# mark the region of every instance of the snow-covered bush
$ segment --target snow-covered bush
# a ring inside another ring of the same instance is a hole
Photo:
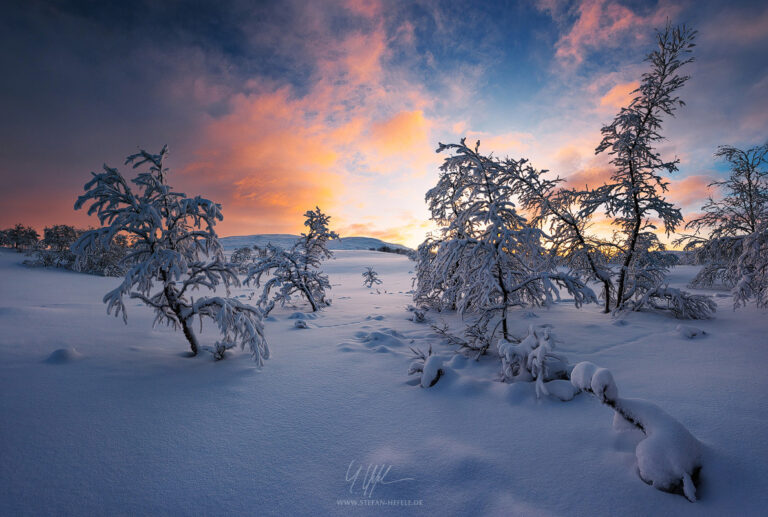
[[[710,296],[691,294],[682,290],[661,285],[657,285],[645,291],[640,298],[629,302],[628,308],[639,310],[646,308],[657,310],[669,310],[677,319],[710,319],[718,306]]]
[[[114,277],[124,276],[133,264],[132,259],[128,255],[131,247],[126,235],[118,234],[109,243],[105,244],[99,241],[95,241],[88,249],[81,250],[76,256],[75,262],[73,266],[73,270],[80,272],[91,274]]]
[[[71,226],[65,225],[56,225],[44,228],[44,238],[37,242],[29,252],[33,257],[33,261],[25,261],[25,263],[38,266],[49,267],[60,267],[70,269],[74,266],[75,256],[70,249],[79,236],[80,232]]]
[[[239,273],[246,274],[255,257],[255,254],[253,249],[249,247],[243,247],[235,250],[230,257],[230,262]]]
[[[407,310],[412,313],[411,320],[415,323],[424,323],[428,320],[426,318],[426,314],[430,308],[426,307],[416,307],[412,305],[408,305]]]
[[[528,331],[528,335],[517,343],[503,339],[499,341],[497,346],[502,365],[502,380],[508,382],[535,382],[537,397],[549,394],[545,383],[557,379],[568,379],[568,367],[567,360],[562,356],[554,352],[554,343],[547,326],[536,329],[531,325]]]
[[[27,226],[19,223],[3,231],[2,240],[4,246],[9,246],[20,251],[27,250],[35,246],[39,239],[39,234],[33,227]]]
[[[625,399],[619,397],[617,386],[610,371],[588,362],[581,362],[574,367],[571,374],[571,382],[576,388],[594,395],[599,400],[615,410],[614,427],[621,428],[629,424],[641,430],[646,436],[637,446],[635,451],[639,474],[642,480],[658,489],[675,493],[680,493],[692,502],[696,500],[696,489],[695,482],[702,464],[701,459],[702,447],[700,442],[679,422],[654,404],[640,399]]]
[[[758,307],[768,307],[768,219],[758,230],[751,234],[744,237],[742,251],[738,263],[738,280],[734,288],[734,301],[735,307],[744,306],[750,301],[754,301]]]
[[[326,215],[317,207],[315,211],[310,210],[305,213],[305,225],[310,229],[302,235],[289,251],[268,243],[264,256],[258,257],[250,267],[245,282],[252,283],[257,287],[263,287],[262,295],[259,299],[259,305],[268,314],[277,302],[284,305],[290,302],[293,295],[298,294],[308,302],[314,312],[331,303],[325,292],[331,289],[327,276],[319,269],[323,260],[334,256],[327,246],[329,240],[339,238],[338,234],[328,228],[330,217]]]
[[[129,183],[118,170],[105,165],[101,173],[92,173],[93,177],[84,187],[85,193],[78,198],[74,209],[79,209],[90,202],[88,213],[97,215],[102,227],[84,232],[72,248],[77,257],[83,257],[96,247],[108,248],[119,235],[127,235],[133,242],[126,259],[132,264],[121,284],[103,297],[109,312],[128,321],[124,298],[138,299],[155,311],[155,324],[164,323],[182,330],[194,356],[201,348],[191,325],[196,317],[201,324],[204,317],[214,321],[223,337],[215,346],[214,354],[220,359],[226,350],[236,345],[249,349],[255,361],[260,365],[270,354],[264,337],[261,311],[232,298],[217,296],[192,298],[192,293],[204,289],[212,291],[219,286],[239,285],[237,275],[226,262],[214,228],[217,221],[222,219],[219,205],[202,197],[189,198],[184,194],[173,191],[167,181],[169,172],[165,165],[168,150],[165,145],[158,155],[153,155],[143,150],[127,158],[126,164],[132,164],[134,169],[146,164],[148,168]]]
[[[420,386],[423,388],[433,387],[444,373],[442,360],[437,356],[433,355],[431,345],[426,353],[419,349],[409,348],[416,358],[410,365],[408,375],[420,375]]]
[[[368,288],[372,288],[375,284],[376,285],[382,284],[382,281],[378,277],[377,271],[374,271],[372,267],[366,267],[366,271],[362,272],[363,280],[363,285]]]
[[[438,152],[450,150],[455,153],[445,158],[437,185],[426,194],[432,220],[440,226],[439,235],[430,237],[418,248],[415,301],[438,310],[456,310],[461,314],[476,314],[476,320],[466,329],[468,347],[486,352],[500,326],[502,338],[509,339],[507,316],[510,306],[547,305],[559,297],[559,289],[564,288],[571,294],[576,305],[597,300],[590,288],[575,275],[557,270],[555,257],[544,247],[542,231],[531,226],[525,218],[516,211],[513,201],[518,185],[517,181],[526,162],[508,159],[503,161],[478,154],[479,141],[473,150],[467,147],[463,138],[460,144],[440,145]]]

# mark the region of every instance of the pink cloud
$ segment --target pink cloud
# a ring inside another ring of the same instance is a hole
[[[601,106],[613,108],[617,109],[628,106],[631,103],[633,96],[632,92],[637,89],[639,85],[639,81],[633,81],[628,83],[618,84],[613,87],[601,97],[600,102]]]
[[[582,63],[588,51],[604,48],[617,48],[630,42],[644,39],[647,35],[646,27],[660,25],[668,18],[672,18],[681,9],[676,4],[662,1],[655,10],[647,14],[638,14],[628,7],[612,0],[581,0],[572,10],[577,19],[558,40],[555,46],[557,58],[562,62],[574,65]],[[563,23],[566,18],[563,12],[564,7],[561,3],[548,0],[539,4],[540,10],[547,12],[557,21]]]
[[[679,180],[671,179],[668,192],[668,199],[681,206],[694,205],[698,208],[702,205],[708,196],[712,194],[711,190],[709,189],[708,184],[712,182],[712,178],[704,175],[691,175]]]

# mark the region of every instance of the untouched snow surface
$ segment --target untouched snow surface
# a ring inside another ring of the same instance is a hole
[[[768,505],[768,337],[767,313],[750,308],[733,313],[730,296],[716,298],[720,308],[714,320],[695,322],[707,337],[692,340],[677,328],[681,322],[663,314],[631,313],[616,321],[591,305],[578,311],[566,302],[550,308],[513,312],[513,333],[524,337],[529,325],[550,325],[559,350],[574,364],[584,360],[610,370],[623,396],[649,400],[682,424],[703,446],[701,480],[696,503],[655,489],[639,480],[635,448],[645,435],[636,430],[617,431],[612,427],[613,411],[584,393],[565,403],[550,395],[537,400],[534,383],[498,383],[499,359],[486,357],[477,362],[453,353],[425,323],[412,323],[409,311],[412,263],[402,256],[364,251],[339,251],[325,266],[333,285],[334,303],[314,319],[297,317],[304,307],[276,309],[265,324],[272,355],[260,371],[243,351],[215,363],[207,352],[189,359],[183,335],[166,328],[151,329],[152,312],[134,302],[128,306],[129,324],[107,316],[100,298],[120,280],[20,266],[23,255],[0,250],[0,515],[351,515],[370,514],[475,515],[763,515]],[[426,350],[430,344],[445,373],[431,389],[420,389],[418,376],[408,376],[412,346]],[[379,295],[361,285],[360,276],[367,265],[375,268],[383,282]],[[670,284],[680,287],[695,274],[695,267],[677,267],[670,276]],[[429,312],[426,319],[458,326],[456,317]],[[210,345],[218,337],[206,328],[200,340]],[[306,321],[309,329],[295,329],[295,321]],[[232,294],[247,297],[249,289],[236,289]]]

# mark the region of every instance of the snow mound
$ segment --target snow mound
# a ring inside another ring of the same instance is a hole
[[[707,332],[699,328],[693,326],[680,324],[676,327],[675,331],[682,337],[689,339],[701,338],[707,335]]]
[[[73,347],[64,348],[58,349],[51,353],[45,361],[46,363],[51,364],[64,364],[72,362],[82,358],[82,354]]]
[[[430,355],[424,363],[421,378],[420,384],[422,388],[428,388],[435,385],[443,373],[443,362],[441,358],[435,355]]]
[[[360,333],[358,339],[367,346],[372,347],[386,346],[389,347],[403,347],[404,344],[396,331],[375,331],[368,333]]]
[[[288,319],[303,320],[312,320],[317,319],[318,314],[314,313],[295,312],[288,316]]]
[[[613,408],[616,413],[614,420],[614,428],[621,428],[620,418],[642,430],[647,437],[640,441],[635,450],[639,474],[642,480],[660,490],[682,494],[691,502],[696,501],[696,489],[694,481],[701,467],[701,444],[682,424],[653,403],[639,399],[623,399],[618,397],[618,390],[610,371],[588,362],[581,362],[574,367],[571,376],[572,385],[582,390],[593,393],[600,401]]]
[[[551,396],[562,401],[571,401],[580,390],[567,380],[560,379],[556,379],[545,383],[546,392]]]
[[[299,329],[307,329],[309,328],[309,324],[303,319],[296,319],[294,323],[294,328]]]
[[[678,421],[653,403],[638,399],[620,399],[623,415],[640,424],[647,437],[639,443],[635,451],[640,475],[642,480],[658,489],[676,493],[681,492],[691,502],[696,501],[696,488],[693,481],[701,467],[702,444]]]

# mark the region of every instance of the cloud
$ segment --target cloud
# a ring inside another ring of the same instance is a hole
[[[550,14],[555,21],[565,29],[555,44],[555,57],[565,64],[577,66],[585,60],[590,52],[607,48],[616,48],[646,40],[648,35],[644,27],[661,25],[668,18],[673,18],[681,8],[669,2],[660,2],[652,12],[638,13],[617,1],[609,0],[580,0],[571,8],[566,11],[564,3],[547,0],[538,4],[539,9]],[[575,18],[574,22],[568,26],[571,18]]]
[[[633,81],[628,83],[618,84],[613,87],[600,98],[600,106],[613,108],[617,109],[628,106],[631,102],[633,97],[633,93],[639,86],[639,81]]]
[[[371,129],[371,134],[373,141],[380,153],[387,155],[393,155],[429,147],[429,134],[430,122],[424,116],[424,112],[418,109],[413,111],[402,111],[385,121],[372,124]]]
[[[708,196],[712,194],[712,190],[707,186],[713,181],[712,177],[704,175],[691,175],[679,180],[674,179],[670,181],[669,188],[667,195],[669,200],[680,206],[695,206],[697,210],[702,205]]]

